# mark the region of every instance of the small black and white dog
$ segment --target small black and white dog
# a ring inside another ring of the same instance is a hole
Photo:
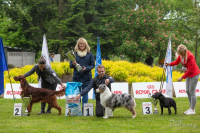
[[[169,108],[173,107],[175,110],[175,114],[177,114],[177,111],[176,104],[175,100],[171,98],[167,98],[162,94],[159,92],[157,92],[151,96],[154,97],[152,98],[159,99],[160,103],[161,111],[161,116],[163,113],[163,107],[168,108],[168,110],[169,116],[171,113],[171,109]]]
[[[105,109],[105,116],[102,118],[108,118],[112,112],[113,112],[115,108],[120,107],[124,107],[129,110],[132,114],[133,115],[132,118],[135,118],[136,116],[136,112],[135,110],[136,104],[135,100],[131,95],[127,94],[116,94],[112,93],[109,89],[105,84],[101,84],[97,90],[96,91],[96,92],[101,94],[100,95],[101,104]]]

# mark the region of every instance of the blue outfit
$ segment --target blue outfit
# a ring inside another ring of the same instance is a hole
[[[107,86],[111,91],[111,83],[115,82],[113,81],[115,80],[111,77],[105,74],[104,74],[103,78],[99,78],[98,74],[94,79],[91,80],[89,85],[82,91],[80,93],[81,96],[85,95],[87,93],[93,88],[95,93],[95,96],[96,100],[100,100],[100,94],[98,93],[96,93],[96,89],[98,89],[98,86],[102,84],[105,84],[105,80],[108,79],[110,80],[110,82]]]
[[[88,52],[86,56],[82,57],[78,56],[77,52],[76,55],[76,62],[82,67],[86,67],[86,69],[87,70],[78,72],[76,68],[72,63],[72,61],[70,61],[70,68],[74,68],[73,77],[73,82],[81,82],[82,84],[82,91],[88,84],[89,86],[89,84],[92,79],[92,73],[91,71],[95,66],[94,58],[92,52]],[[83,104],[88,102],[88,93],[86,94],[82,97],[82,106],[83,108]]]
[[[53,58],[51,57],[49,57],[51,62],[53,62]]]

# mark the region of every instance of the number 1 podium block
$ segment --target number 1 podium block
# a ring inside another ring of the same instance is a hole
[[[93,116],[93,103],[85,103],[84,106],[83,112],[84,116]]]

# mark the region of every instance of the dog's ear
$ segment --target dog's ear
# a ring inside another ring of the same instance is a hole
[[[17,76],[21,79],[26,77],[24,75],[21,75]]]
[[[24,75],[20,75],[18,76],[14,76],[14,80],[16,81],[20,81],[23,77],[24,78],[26,77]]]
[[[25,88],[25,85],[28,84],[25,78],[20,78],[21,87],[22,89]]]
[[[20,79],[21,87],[23,89],[25,84],[24,83],[24,79]]]
[[[104,84],[104,88],[105,90],[107,86],[105,85],[107,84]]]
[[[163,96],[161,92],[157,92],[158,97],[159,97]]]
[[[14,80],[16,81],[20,81],[19,80],[18,76],[14,76]]]

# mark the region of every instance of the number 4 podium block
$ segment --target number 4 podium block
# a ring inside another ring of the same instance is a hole
[[[84,104],[84,108],[83,112],[84,116],[93,116],[93,103],[86,103]]]

